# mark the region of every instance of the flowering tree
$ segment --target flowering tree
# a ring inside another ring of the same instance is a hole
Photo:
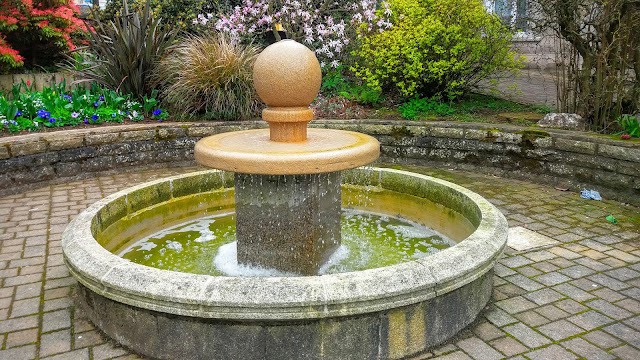
[[[55,63],[67,51],[73,50],[86,33],[87,29],[83,21],[78,18],[78,8],[72,0],[0,0],[0,73],[25,65],[31,66],[47,66]]]
[[[213,14],[200,14],[195,22],[205,26],[213,26],[216,30],[229,33],[239,37],[253,37],[275,29],[275,24],[281,24],[286,32],[288,38],[293,39],[306,45],[314,50],[323,68],[327,66],[337,68],[347,55],[359,28],[363,28],[369,31],[383,30],[391,27],[389,20],[391,12],[386,1],[366,0],[355,1],[341,0],[244,0],[242,5],[234,8],[233,12],[216,19]],[[383,10],[377,12],[378,6]]]

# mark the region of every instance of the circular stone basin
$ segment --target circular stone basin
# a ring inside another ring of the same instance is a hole
[[[490,203],[475,193],[454,184],[427,176],[389,169],[357,169],[343,172],[343,183],[370,186],[396,192],[407,198],[427,199],[463,216],[473,225],[474,232],[454,246],[421,259],[375,269],[319,276],[287,277],[232,277],[191,274],[150,268],[124,260],[107,250],[117,248],[129,239],[138,238],[190,217],[213,215],[233,207],[232,174],[218,171],[204,171],[150,182],[114,194],[93,204],[70,223],[63,235],[62,243],[64,258],[72,274],[78,281],[78,300],[90,318],[100,329],[120,343],[144,355],[166,359],[184,358],[257,359],[294,358],[298,359],[401,358],[422,352],[446,340],[473,321],[490,299],[492,288],[492,270],[506,243],[507,223],[503,215]],[[391,211],[403,215],[414,213],[419,217],[419,209],[398,200]]]

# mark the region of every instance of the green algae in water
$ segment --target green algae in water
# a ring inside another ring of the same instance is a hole
[[[405,219],[356,210],[343,209],[342,218],[342,245],[321,269],[320,273],[325,274],[357,271],[386,266],[418,259],[432,254],[455,244],[451,240],[433,230]],[[219,249],[229,248],[235,241],[235,214],[232,212],[191,221],[160,231],[137,242],[120,253],[123,258],[139,264],[166,270],[211,275],[228,275],[214,266],[214,260],[219,253],[224,253]],[[274,275],[273,271],[259,272],[248,268],[246,274],[251,276]],[[227,258],[222,261],[234,261]]]

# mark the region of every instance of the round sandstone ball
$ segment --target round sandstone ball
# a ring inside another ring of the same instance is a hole
[[[267,47],[257,58],[253,68],[253,79],[255,88],[260,98],[270,107],[308,107],[318,93],[321,85],[321,70],[320,65],[314,53],[305,46],[293,40],[282,40]]]

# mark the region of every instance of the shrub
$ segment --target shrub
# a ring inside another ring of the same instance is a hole
[[[344,61],[356,36],[356,29],[360,27],[372,31],[389,27],[390,23],[387,20],[390,14],[386,1],[366,0],[357,1],[339,0],[283,0],[278,2],[266,0],[243,0],[242,5],[235,7],[233,12],[222,17],[217,21],[212,21],[212,17],[201,15],[198,20],[204,25],[212,25],[218,30],[255,41],[269,31],[275,30],[276,24],[281,24],[286,32],[288,38],[300,42],[314,50],[320,62],[322,69],[329,66],[336,68]],[[379,5],[381,10],[376,14],[376,9]]]
[[[341,65],[335,69],[329,69],[323,77],[321,88],[322,95],[331,96],[338,96],[362,105],[377,105],[383,101],[382,94],[376,89],[372,89],[365,85],[355,82],[350,78],[345,75],[346,71],[345,67]]]
[[[166,57],[161,60],[154,75],[155,82],[160,85],[162,97],[175,111],[189,117],[198,114],[205,114],[207,118],[230,120],[253,117],[257,114],[259,101],[253,87],[252,70],[254,62],[258,54],[258,48],[252,45],[245,45],[233,40],[226,34],[215,33],[199,36],[189,36],[182,42],[172,47]]]
[[[410,120],[415,120],[419,115],[423,115],[429,113],[434,113],[440,116],[454,115],[455,111],[449,104],[441,102],[436,98],[426,99],[428,98],[412,98],[407,102],[399,106],[398,110],[403,118]]]
[[[236,0],[211,1],[205,0],[150,0],[150,6],[154,15],[166,20],[169,18],[173,25],[185,30],[190,31],[194,29],[194,22],[199,14],[216,14],[229,11],[240,2]],[[114,20],[124,12],[123,0],[109,0],[106,7],[100,14],[100,20],[105,21]],[[135,11],[144,9],[146,0],[133,0],[128,4],[130,9]]]
[[[174,42],[177,32],[176,30],[161,26],[161,19],[151,13],[148,0],[144,8],[135,12],[129,12],[126,0],[124,0],[125,8],[124,14],[114,21],[103,22],[95,21],[95,32],[91,33],[89,44],[87,52],[80,52],[78,57],[70,58],[69,70],[84,81],[94,81],[110,89],[134,95],[140,100],[151,93],[151,89],[149,79],[156,62],[170,45]]]
[[[0,73],[5,73],[11,70],[25,66],[30,68],[37,67],[50,67],[63,58],[65,53],[76,48],[86,37],[87,28],[78,17],[78,9],[73,0],[0,0]]]
[[[367,35],[361,39],[360,47],[354,52],[356,63],[352,68],[356,75],[371,87],[387,91],[396,91],[406,98],[443,95],[451,99],[460,95],[483,79],[499,71],[515,69],[519,64],[510,48],[512,35],[497,17],[488,13],[480,0],[390,0],[392,28],[381,32],[370,32],[363,28],[359,33]]]
[[[4,36],[0,35],[0,74],[5,73],[9,71],[9,69],[18,68],[24,65],[24,57],[21,56],[18,51],[12,48],[6,42]]]

